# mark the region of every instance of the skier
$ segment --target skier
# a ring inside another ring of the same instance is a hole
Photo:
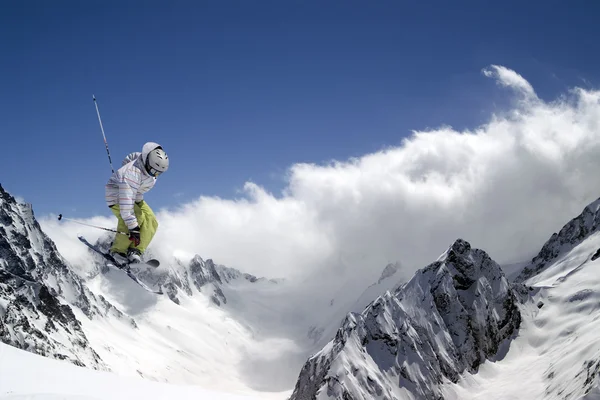
[[[110,254],[120,263],[138,263],[142,261],[142,256],[157,230],[158,223],[152,210],[144,200],[143,195],[154,187],[158,176],[166,171],[169,166],[169,158],[160,145],[153,142],[149,142],[143,145],[142,152],[130,153],[123,161],[121,168],[114,172],[105,186],[105,196],[107,204],[118,220],[117,231],[129,233],[129,237],[117,233],[110,250]]]

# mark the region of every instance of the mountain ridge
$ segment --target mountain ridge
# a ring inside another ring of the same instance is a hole
[[[478,376],[480,368],[491,360],[501,360],[522,328],[524,312],[536,315],[531,309],[544,313],[550,305],[558,307],[550,294],[553,288],[574,279],[589,265],[600,222],[600,199],[587,205],[582,212],[550,237],[531,261],[518,266],[521,271],[510,271],[515,280],[509,279],[500,266],[483,250],[475,249],[465,240],[458,239],[436,260],[415,273],[410,281],[401,283],[396,275],[400,268],[399,263],[386,265],[376,282],[366,288],[352,307],[362,308],[348,313],[325,346],[306,360],[300,369],[290,400],[383,398],[444,399],[444,388]],[[30,205],[19,203],[0,186],[0,341],[25,350],[93,369],[108,370],[122,357],[132,357],[127,349],[120,349],[118,356],[108,362],[104,358],[119,339],[105,345],[100,335],[90,339],[86,329],[93,321],[114,320],[129,330],[127,335],[142,340],[161,333],[174,332],[172,338],[160,337],[159,342],[164,342],[181,356],[165,363],[168,371],[184,359],[191,363],[182,367],[189,370],[202,347],[193,347],[176,339],[194,336],[185,324],[149,331],[144,308],[130,311],[112,296],[105,297],[100,282],[110,270],[99,260],[89,280],[78,276],[40,227]],[[133,266],[142,278],[165,289],[165,301],[186,307],[191,304],[225,310],[246,300],[244,291],[236,293],[235,286],[251,287],[262,284],[276,287],[280,280],[260,278],[195,255],[189,262],[173,258],[161,271]],[[565,372],[565,359],[574,360],[567,354],[552,361],[563,368],[548,366],[548,393],[590,393],[597,389],[600,358],[591,354],[576,372]],[[266,334],[250,317],[242,324],[240,319],[227,326],[231,331],[221,352],[231,346],[247,351],[243,344],[235,343],[241,333],[250,337]],[[596,290],[592,287],[561,295],[576,313],[593,312]],[[265,306],[261,318],[269,318],[270,301],[278,299],[268,292],[252,300],[261,307]],[[324,325],[311,325],[304,336],[316,343],[323,339]],[[156,379],[162,375],[142,365],[138,371],[141,376]],[[368,297],[385,289],[383,293],[363,307]],[[193,296],[200,292],[207,300],[206,306]],[[250,305],[240,309],[236,318],[250,310]],[[580,385],[573,390],[567,384],[572,381]],[[256,356],[257,365],[262,366],[263,356]],[[120,271],[112,271],[112,279],[120,277]],[[553,376],[562,376],[560,381],[552,382]],[[196,321],[193,326],[200,327],[204,321]],[[298,351],[284,340],[284,345]],[[229,318],[236,314],[221,313]],[[109,244],[105,238],[98,243]],[[542,326],[545,321],[533,321]],[[569,332],[568,323],[562,329]]]
[[[597,231],[600,224],[600,197],[598,199],[588,204],[581,213],[572,219],[567,223],[557,232],[553,233],[549,239],[544,244],[537,254],[523,269],[514,280],[518,282],[522,282],[542,272],[552,261],[557,259],[562,254],[572,249],[592,234]]]
[[[333,340],[322,350],[307,361],[302,370],[290,400],[305,400],[319,398],[353,399],[380,398],[394,399],[398,396],[414,396],[427,399],[440,399],[440,384],[446,380],[455,382],[464,370],[475,372],[484,359],[495,355],[501,342],[509,337],[519,328],[521,317],[516,305],[517,298],[498,265],[482,250],[472,249],[468,242],[458,239],[439,260],[416,272],[414,277],[392,293],[388,291],[377,299],[360,314],[349,313]]]
[[[54,358],[68,360],[77,365],[101,369],[107,368],[89,342],[70,305],[75,305],[89,318],[111,311],[119,312],[109,304],[95,297],[75,274],[71,272],[57,250],[54,244],[43,232],[34,217],[32,206],[25,204],[19,204],[0,184],[0,278],[0,340],[19,348]]]

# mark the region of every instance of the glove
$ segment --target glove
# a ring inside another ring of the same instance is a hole
[[[135,247],[136,246],[139,246],[140,242],[140,230],[139,226],[135,226],[137,227],[131,229],[130,231],[129,240],[134,242]]]

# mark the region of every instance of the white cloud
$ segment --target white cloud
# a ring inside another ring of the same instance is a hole
[[[511,88],[521,93],[529,98],[535,98],[537,97],[533,88],[529,82],[524,79],[521,75],[512,70],[502,66],[492,65],[489,67],[482,70],[483,74],[488,77],[492,78],[496,78],[498,84],[502,86]]]
[[[55,243],[59,251],[82,275],[92,271],[89,263],[88,248],[77,239],[77,235],[82,235],[93,244],[98,238],[107,234],[107,232],[96,228],[81,225],[74,222],[63,220],[59,223],[57,215],[50,215],[38,218],[43,230]],[[73,219],[84,223],[111,229],[116,229],[116,220],[105,217],[96,216],[88,219]],[[35,210],[35,204],[33,206]]]
[[[600,197],[600,92],[578,89],[550,104],[536,98],[532,85],[515,72],[499,65],[484,69],[485,76],[496,79],[500,85],[512,88],[529,100],[516,103],[514,111],[502,117],[493,116],[489,123],[470,131],[456,131],[449,127],[416,132],[399,146],[358,158],[324,165],[296,164],[289,168],[288,184],[282,196],[274,196],[253,182],[245,185],[246,198],[230,199],[203,197],[172,210],[156,210],[161,225],[152,247],[163,256],[174,253],[196,254],[261,276],[284,277],[344,270],[357,279],[371,279],[379,274],[387,262],[400,260],[409,274],[432,261],[459,236],[486,250],[499,262],[508,262],[531,256],[553,232],[582,210],[586,203]],[[62,250],[68,246],[65,234],[45,221],[44,225]],[[107,225],[115,224],[114,219],[104,219]]]

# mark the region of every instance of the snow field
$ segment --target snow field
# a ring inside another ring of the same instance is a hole
[[[0,343],[0,400],[131,400],[135,399],[152,400],[176,399],[181,400],[277,400],[286,399],[284,394],[255,393],[248,391],[227,392],[209,390],[195,386],[176,385],[153,382],[137,377],[122,377],[112,373],[96,371],[76,366],[70,363],[46,358]]]

